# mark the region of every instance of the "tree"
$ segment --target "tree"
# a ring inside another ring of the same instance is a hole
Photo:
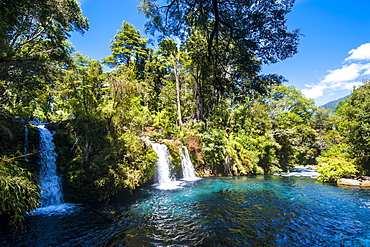
[[[224,96],[237,99],[241,96],[254,91],[263,89],[263,84],[278,83],[277,78],[258,76],[262,63],[274,63],[294,55],[297,51],[299,32],[295,30],[291,32],[287,31],[285,16],[289,13],[295,0],[277,1],[250,1],[240,0],[232,1],[206,0],[175,0],[167,1],[167,5],[160,5],[152,0],[141,0],[140,10],[151,20],[147,25],[147,30],[153,34],[157,30],[165,36],[175,35],[186,41],[186,47],[190,56],[194,60],[195,68],[194,73],[196,81],[195,85],[197,101],[197,117],[200,122],[205,119],[222,100]]]
[[[82,114],[92,114],[100,112],[104,94],[104,86],[105,80],[101,64],[97,61],[77,53],[74,56],[74,60],[68,68],[61,70],[61,74],[56,81],[53,93],[54,98],[53,105],[53,111],[59,116],[59,120],[72,117],[77,117]]]
[[[169,63],[169,67],[172,68],[172,72],[175,78],[176,90],[176,100],[178,119],[178,123],[181,129],[183,123],[181,109],[181,88],[180,67],[180,55],[185,55],[185,53],[180,51],[176,44],[173,40],[165,39],[159,44],[160,50],[159,52],[164,56],[166,57]]]
[[[229,48],[225,51],[224,46],[227,42],[224,38],[219,45],[213,49],[211,57],[207,51],[207,43],[206,34],[194,27],[193,33],[184,44],[186,50],[190,57],[190,61],[187,66],[192,75],[193,79],[195,83],[194,90],[197,103],[197,120],[201,121],[209,119],[214,113],[215,108],[221,104],[225,103],[225,99],[232,99],[232,103],[242,100],[247,96],[252,95],[254,90],[258,90],[263,93],[256,85],[260,83],[262,78],[258,76],[261,66],[260,62],[256,60],[250,52],[241,52],[234,41],[228,44]]]
[[[159,98],[162,88],[164,84],[164,78],[167,73],[166,63],[164,57],[160,55],[152,49],[149,49],[148,59],[145,65],[145,74],[144,81],[146,85],[146,89],[144,93],[144,104],[149,107],[147,108],[151,111],[158,112],[160,103]]]
[[[132,25],[125,21],[124,21],[121,28],[115,36],[113,41],[111,41],[112,45],[110,47],[113,54],[102,60],[104,63],[112,68],[117,68],[123,65],[132,66],[140,73],[144,72],[144,67],[145,59],[148,55],[148,51],[146,47],[147,40],[140,35],[140,31],[135,29]]]
[[[51,73],[57,68],[66,63],[70,62],[71,47],[67,41],[70,32],[75,31],[83,33],[88,29],[88,22],[87,18],[83,17],[78,2],[74,0],[19,0],[15,1],[11,0],[0,0],[0,95],[1,93],[0,103],[7,104],[11,101],[12,106],[18,105],[23,106],[35,97],[34,91],[44,90],[43,86],[49,83],[53,79]],[[14,94],[17,94],[18,98],[14,98]]]
[[[219,45],[220,41],[225,40],[227,41],[223,48],[229,50],[229,44],[233,41],[237,41],[241,47],[245,47],[263,62],[272,63],[285,59],[293,55],[297,52],[297,48],[299,32],[295,30],[291,32],[287,31],[285,16],[291,11],[295,0],[285,0],[281,1],[275,0],[262,1],[252,0],[248,1],[242,0],[229,1],[211,0],[167,0],[167,5],[159,5],[158,1],[150,0],[141,0],[140,9],[143,14],[151,20],[146,26],[148,31],[153,34],[157,31],[161,32],[164,36],[175,35],[185,39],[192,34],[192,30],[194,26],[206,34],[209,54]]]
[[[344,134],[348,139],[349,143],[352,148],[354,157],[358,158],[364,169],[368,171],[370,170],[370,102],[370,80],[365,80],[364,85],[358,88],[354,89],[352,94],[338,110],[338,113],[342,113],[345,118],[342,122],[340,128],[345,130]]]
[[[284,169],[294,166],[298,161],[302,164],[312,164],[317,156],[317,152],[315,146],[317,135],[317,133],[309,124],[313,114],[316,110],[313,100],[305,98],[300,91],[293,87],[283,86],[275,86],[272,90],[270,97],[265,100],[269,107],[269,113],[272,123],[272,133],[275,139],[281,146],[278,155],[280,166]]]
[[[301,92],[295,88],[291,86],[291,87],[281,85],[279,86],[274,86],[270,94],[270,97],[266,99],[266,101],[270,107],[270,112],[271,116],[275,121],[276,127],[290,128],[297,125],[301,124],[305,124],[309,121],[316,110],[313,100],[305,98]]]
[[[50,68],[50,62],[59,61],[66,61],[70,51],[66,41],[69,36],[69,32],[76,31],[83,33],[88,29],[88,22],[87,18],[83,17],[78,2],[74,0],[61,0],[57,1],[35,0],[30,1],[22,0],[17,1],[7,0],[1,0],[0,16],[2,16],[0,23],[0,52],[0,80],[8,80],[17,76],[20,72],[29,71],[42,73],[46,69]]]

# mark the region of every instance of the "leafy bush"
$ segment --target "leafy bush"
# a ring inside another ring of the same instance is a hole
[[[58,152],[61,152],[59,157],[63,157],[59,161],[61,170],[65,176],[65,186],[66,196],[69,201],[81,202],[103,200],[116,193],[118,189],[122,188],[131,190],[144,183],[151,178],[154,172],[154,166],[156,158],[154,153],[139,137],[135,130],[131,130],[106,119],[91,115],[82,115],[76,119],[71,121],[58,131],[56,135],[56,143]]]
[[[39,194],[37,186],[34,181],[34,178],[31,173],[22,168],[19,167],[17,162],[13,160],[6,160],[4,157],[0,162],[0,215],[6,215],[10,216],[11,221],[10,222],[11,225],[17,226],[23,218],[23,214],[28,212],[33,209],[37,208],[39,204]]]
[[[225,161],[225,166],[228,166],[229,174],[232,175],[244,175],[253,173],[258,174],[263,173],[262,169],[258,167],[259,160],[257,147],[257,140],[248,135],[243,131],[241,131],[235,136],[232,134],[229,135],[227,145],[227,157]]]
[[[334,146],[325,152],[318,159],[317,157],[318,163],[318,171],[320,174],[318,179],[323,182],[334,182],[340,178],[348,178],[355,177],[359,172],[355,159],[350,158],[348,154],[348,147],[344,144]]]
[[[224,163],[226,156],[226,150],[225,146],[226,142],[225,134],[222,130],[216,129],[211,129],[203,134],[202,139],[202,151],[204,155],[204,163],[211,167],[211,168],[215,174],[223,173],[227,172],[224,168]]]
[[[335,182],[337,179],[342,178],[350,178],[355,177],[358,172],[358,170],[354,159],[351,159],[343,157],[326,157],[320,159],[319,164],[318,171],[320,174],[318,179],[323,182]]]

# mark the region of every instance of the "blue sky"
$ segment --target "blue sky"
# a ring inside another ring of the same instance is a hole
[[[289,82],[285,85],[294,86],[301,91],[305,96],[314,99],[317,106],[350,94],[354,86],[360,86],[363,79],[370,78],[370,0],[297,0],[292,11],[287,17],[289,30],[300,28],[302,35],[298,51],[294,57],[270,66],[264,66],[263,73],[267,74],[271,73],[282,74]],[[140,3],[136,0],[80,0],[83,15],[89,19],[90,25],[89,31],[83,36],[79,34],[73,34],[70,40],[77,51],[92,58],[99,60],[110,55],[110,42],[114,37],[124,20],[132,24],[136,29],[143,30],[146,19],[139,14],[136,7]]]

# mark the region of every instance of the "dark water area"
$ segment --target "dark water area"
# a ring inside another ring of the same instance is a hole
[[[220,178],[206,178],[191,182],[185,182],[180,188],[172,190],[160,190],[150,186],[134,191],[132,195],[123,194],[105,204],[99,205],[77,205],[71,210],[58,214],[40,214],[27,217],[25,221],[25,229],[23,233],[15,233],[4,229],[0,230],[0,246],[370,246],[370,190],[357,187],[342,187],[320,184],[314,179],[305,177],[254,176],[252,177]]]

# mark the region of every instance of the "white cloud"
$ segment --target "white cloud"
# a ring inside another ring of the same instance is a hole
[[[319,97],[323,96],[324,92],[324,91],[327,87],[324,85],[320,84],[318,85],[304,85],[310,89],[303,89],[301,90],[303,94],[306,98],[313,99],[319,98]]]
[[[347,53],[351,55],[349,57],[345,59],[345,61],[354,60],[370,60],[370,43],[365,43],[355,49],[350,50],[350,51]]]
[[[321,82],[315,85],[305,85],[307,88],[301,90],[301,91],[304,95],[306,98],[315,99],[324,96],[324,94],[329,95],[334,95],[336,91],[345,90],[349,91],[356,87],[363,85],[363,82],[359,81],[350,81],[352,82],[344,81],[339,81],[337,82],[327,83]]]
[[[364,83],[360,81],[365,77],[370,75],[370,43],[366,43],[354,49],[349,52],[350,56],[344,60],[345,64],[341,68],[333,70],[329,70],[327,75],[319,82],[316,84],[305,85],[306,88],[301,90],[304,95],[308,98],[315,99],[333,94],[340,91],[348,91],[348,94],[355,87],[359,87]]]
[[[331,72],[326,76],[322,82],[327,83],[342,81],[349,81],[354,80],[360,76],[361,67],[363,66],[356,64],[351,64],[349,65],[344,65],[341,69],[337,69],[332,71],[328,71]]]
[[[362,74],[363,76],[366,75],[370,75],[370,62],[369,64],[363,65],[362,69],[365,70]]]
[[[358,81],[356,82],[352,82],[348,83],[348,82],[343,85],[344,90],[345,89],[352,90],[354,88],[356,88],[364,84],[363,83],[362,81]]]

